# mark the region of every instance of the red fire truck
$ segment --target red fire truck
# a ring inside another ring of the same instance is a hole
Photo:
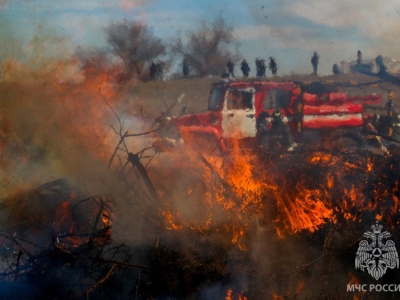
[[[202,113],[185,115],[175,120],[175,124],[182,133],[206,133],[216,137],[219,141],[222,151],[226,150],[226,139],[236,138],[258,138],[257,127],[257,121],[260,117],[271,116],[275,113],[281,114],[283,123],[290,128],[290,132],[296,141],[308,130],[318,130],[354,127],[361,128],[371,116],[365,114],[365,106],[382,102],[381,96],[375,94],[369,95],[349,97],[346,93],[335,90],[334,86],[324,85],[304,85],[292,82],[254,81],[250,82],[240,81],[227,82],[223,81],[213,85],[210,93],[208,110]]]

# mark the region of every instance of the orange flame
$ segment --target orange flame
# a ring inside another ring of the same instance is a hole
[[[273,300],[284,300],[284,298],[274,293],[273,293],[272,297],[273,295]]]
[[[268,186],[260,180],[256,180],[255,173],[254,162],[256,158],[248,153],[245,154],[241,149],[238,140],[235,140],[233,146],[233,150],[229,153],[228,160],[229,161],[227,166],[218,170],[220,175],[229,185],[235,193],[234,194],[240,199],[241,203],[239,203],[239,210],[246,211],[249,206],[257,207],[258,211],[262,209],[262,197],[265,190]],[[224,195],[225,190],[223,186],[217,195],[217,203],[223,206],[225,210],[229,210],[235,208],[235,203]]]
[[[334,177],[333,175],[329,173],[327,177],[327,187],[330,189],[332,189],[334,185]]]
[[[225,300],[232,300],[232,290],[230,289],[228,289],[226,295]]]
[[[299,186],[295,188],[298,192],[298,195],[293,195],[294,199],[289,199],[290,195],[287,195],[288,199],[279,198],[279,204],[286,214],[287,218],[290,222],[291,230],[295,232],[305,229],[307,229],[312,232],[314,231],[327,220],[333,220],[333,209],[329,208],[322,200],[321,190],[308,190]]]
[[[327,153],[316,152],[311,158],[310,161],[312,163],[318,163],[327,164],[331,162],[332,162],[332,158],[333,158],[331,154]]]
[[[353,272],[349,272],[349,275],[351,279],[350,280],[348,284],[359,284],[359,282],[357,278],[351,273]]]
[[[378,185],[374,192],[374,199],[365,197],[365,191],[356,183],[349,187],[348,183],[345,179],[348,174],[366,173],[369,168],[375,168],[375,161],[370,160],[366,163],[350,157],[321,152],[308,153],[306,161],[329,169],[323,181],[309,182],[308,174],[300,175],[294,187],[291,181],[285,182],[285,172],[276,172],[275,162],[255,151],[241,148],[240,142],[236,140],[231,143],[231,150],[222,156],[205,151],[200,154],[188,142],[186,145],[190,163],[184,167],[190,169],[196,169],[202,178],[203,182],[207,183],[207,190],[203,185],[204,197],[204,203],[207,208],[207,217],[203,224],[191,224],[187,227],[200,231],[209,230],[215,226],[219,226],[217,230],[221,230],[221,225],[213,215],[215,210],[221,208],[228,218],[222,226],[223,230],[232,234],[231,240],[239,249],[246,250],[246,231],[253,226],[250,216],[258,215],[266,218],[271,216],[268,210],[271,204],[277,214],[273,216],[277,235],[282,238],[287,235],[304,230],[313,232],[319,229],[327,222],[337,222],[339,214],[348,220],[358,221],[361,212],[367,210],[375,210],[378,206],[381,199],[392,196],[394,204],[392,209],[397,210],[400,205],[397,184],[393,191],[380,191]],[[188,187],[187,194],[191,195],[194,191],[193,187]],[[383,212],[376,213],[378,219],[383,217]],[[169,219],[168,224],[173,219],[167,214]],[[183,220],[180,226],[186,226]]]
[[[305,281],[303,280],[300,282],[299,283],[296,288],[296,295],[302,293],[300,292],[304,289],[305,283]]]
[[[240,300],[247,300],[247,297],[243,295],[243,292],[239,294],[234,295],[233,291],[230,289],[228,289],[226,293],[225,300],[231,300],[235,299]],[[237,295],[237,299],[236,297]]]
[[[358,285],[359,283],[358,279],[351,273],[353,272],[349,272],[349,275],[351,279],[350,280],[348,284],[350,285],[355,284],[353,285]],[[361,296],[366,293],[364,292],[360,292],[362,293],[358,293],[358,295],[353,295],[353,300],[356,300],[364,298],[362,297]]]
[[[170,211],[165,211],[161,212],[164,217],[165,223],[166,228],[171,230],[179,230],[183,228],[183,226],[181,225],[176,224],[174,221],[174,217]]]
[[[373,163],[372,163],[370,158],[368,158],[367,163],[367,171],[370,172],[372,171],[373,167]]]
[[[209,209],[204,225],[190,223],[189,227],[195,230],[202,231],[207,230],[216,224],[212,215],[213,209],[216,205],[222,208],[231,220],[229,224],[223,225],[224,230],[232,233],[232,243],[237,245],[240,250],[246,250],[250,247],[246,244],[246,234],[247,228],[252,228],[246,215],[259,215],[264,214],[265,199],[274,199],[280,215],[276,221],[283,224],[283,228],[277,223],[276,230],[278,236],[283,237],[286,231],[293,233],[303,230],[315,231],[326,222],[335,220],[328,191],[322,189],[307,189],[300,183],[294,188],[289,189],[278,185],[274,182],[276,176],[270,172],[264,163],[260,161],[259,154],[248,150],[242,150],[238,141],[234,141],[232,150],[221,157],[217,155],[202,156],[206,160],[206,164],[201,163],[193,148],[188,148],[189,160],[180,159],[180,163],[184,162],[190,164],[181,167],[193,170],[198,170],[202,177],[203,181],[209,183],[209,189],[204,192],[204,203]],[[172,212],[163,212],[167,228],[174,229],[182,229],[186,222],[176,224]],[[331,163],[336,160],[330,154],[316,155],[322,163]],[[327,188],[333,188],[334,176],[330,173],[327,178]],[[188,187],[187,192],[188,196],[193,193],[193,187]]]
[[[235,226],[235,224],[233,224],[232,227],[233,233],[232,242],[233,244],[237,244],[240,250],[247,250],[248,248],[248,246],[246,246],[243,239],[244,237],[245,232],[243,229],[243,228]]]

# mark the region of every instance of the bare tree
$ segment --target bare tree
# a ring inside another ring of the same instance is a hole
[[[227,26],[223,19],[219,19],[209,24],[203,21],[199,25],[197,30],[189,33],[188,35],[188,39],[185,43],[180,36],[172,46],[172,52],[183,56],[194,72],[201,77],[207,75],[218,75],[225,66],[227,58],[231,58],[232,62],[237,62],[241,58],[237,51],[233,55],[227,46],[232,44],[232,28]]]
[[[135,22],[126,22],[110,25],[106,30],[107,36],[107,40],[111,47],[113,53],[117,56],[121,58],[127,68],[127,72],[133,75],[140,77],[143,71],[144,63],[152,60],[165,53],[165,47],[161,40],[153,35],[152,31],[145,25]]]

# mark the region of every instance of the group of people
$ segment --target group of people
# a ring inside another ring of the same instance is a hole
[[[266,76],[266,72],[267,66],[264,59],[256,58],[255,62],[256,66],[256,73],[257,77],[264,77]],[[221,76],[223,78],[235,77],[234,72],[234,70],[235,64],[229,59],[227,63],[227,68],[223,70],[223,72]],[[243,77],[248,78],[251,70],[249,65],[245,58],[243,59],[240,66],[241,72],[242,70]],[[270,61],[270,62],[268,66],[272,72],[273,76],[275,76],[277,72],[277,67],[276,60],[272,57],[271,56]]]
[[[222,78],[229,78],[231,76],[232,78],[235,77],[234,72],[234,66],[235,66],[233,62],[229,59],[227,63],[227,69],[224,69],[222,74],[221,77]]]
[[[235,77],[234,72],[234,70],[235,64],[229,59],[227,63],[227,68],[223,70],[223,74],[222,72],[221,78],[224,78]],[[244,60],[241,63],[241,70],[243,74],[243,77],[247,78],[248,77],[251,70],[248,63],[247,63],[246,59],[242,59]]]
[[[270,61],[267,67],[264,59],[256,58],[255,62],[256,66],[256,73],[257,77],[265,77],[267,68],[271,70],[273,76],[277,75],[277,66],[275,58],[270,57]],[[221,78],[228,78],[230,77],[235,78],[234,68],[235,70],[235,63],[230,59],[229,59],[221,75]],[[244,77],[246,78],[249,77],[251,69],[248,62],[244,58],[240,64],[240,68]],[[184,77],[189,77],[190,67],[189,61],[185,58],[182,62],[182,73]],[[153,67],[155,73],[156,65],[150,67]]]

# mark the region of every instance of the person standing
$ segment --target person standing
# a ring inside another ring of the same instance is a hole
[[[164,72],[164,68],[165,64],[162,60],[158,60],[158,61],[156,65],[156,78],[161,79],[163,79]]]
[[[314,53],[311,59],[311,61],[313,68],[313,74],[316,75],[317,75],[318,69],[319,60],[319,56],[317,52],[315,50]]]
[[[183,76],[187,78],[189,75],[190,68],[189,67],[189,63],[187,59],[183,59]]]
[[[255,62],[256,62],[256,69],[257,77],[265,77],[266,69],[265,61],[266,60],[257,58]]]
[[[229,59],[227,63],[228,73],[228,77],[231,76],[232,76],[233,79],[234,75],[234,63]]]
[[[277,108],[272,115],[272,125],[270,131],[271,137],[274,138],[278,139],[280,144],[284,147],[287,148],[291,148],[290,151],[293,150],[293,145],[294,147],[292,135],[291,137],[289,126],[283,121],[283,117],[281,113]]]
[[[273,76],[276,76],[277,74],[277,69],[278,69],[276,61],[274,57],[270,57],[269,68],[271,71]]]
[[[241,64],[241,70],[243,74],[244,77],[247,78],[249,76],[250,68],[246,60],[247,59],[243,59],[243,60]]]
[[[150,78],[151,80],[155,80],[156,79],[157,71],[157,66],[153,61],[150,67]]]

